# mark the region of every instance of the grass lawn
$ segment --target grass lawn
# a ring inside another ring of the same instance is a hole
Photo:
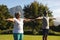
[[[42,36],[40,35],[24,35],[24,40],[42,40]],[[13,40],[13,35],[11,34],[7,35],[0,35],[0,40]],[[48,36],[48,40],[60,40],[60,36]]]

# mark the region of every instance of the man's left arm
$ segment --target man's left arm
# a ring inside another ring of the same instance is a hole
[[[51,19],[55,20],[57,19],[53,17],[49,17],[49,19]]]

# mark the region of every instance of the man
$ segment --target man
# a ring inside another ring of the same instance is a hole
[[[48,15],[47,11],[44,11],[44,13],[43,17],[39,17],[36,19],[42,19],[42,28],[43,32],[42,30],[43,34],[43,40],[47,40],[48,33],[49,29],[49,19],[55,19],[51,17],[48,17]]]
[[[48,13],[46,12],[44,12],[44,15],[42,20],[43,22],[41,23],[43,23],[42,27],[43,31],[43,40],[47,40],[47,37],[49,29],[49,20]]]

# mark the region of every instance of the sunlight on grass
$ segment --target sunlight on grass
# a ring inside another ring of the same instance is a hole
[[[22,40],[42,40],[42,36],[40,35],[24,35],[24,39]],[[0,40],[13,40],[13,35],[0,35]],[[60,40],[60,36],[48,36],[48,40]]]

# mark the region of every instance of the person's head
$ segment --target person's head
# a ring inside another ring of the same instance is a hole
[[[19,13],[15,13],[15,17],[17,18],[21,18],[20,17],[21,14],[18,12]]]
[[[46,11],[45,10],[43,14],[46,18],[48,16],[48,12]]]

